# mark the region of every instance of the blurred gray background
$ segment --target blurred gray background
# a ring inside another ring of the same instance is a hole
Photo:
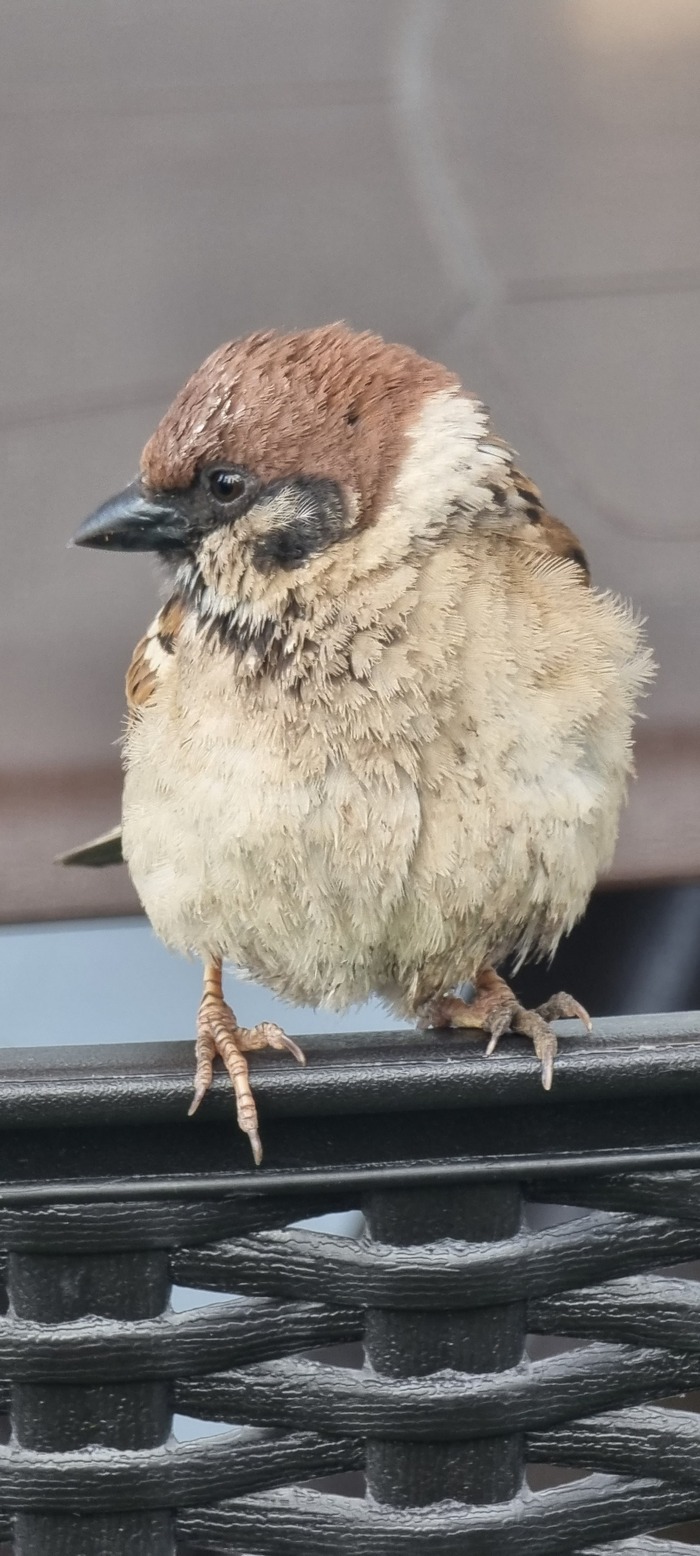
[[[613,879],[630,884],[700,876],[700,655],[698,651],[698,392],[700,388],[700,4],[695,0],[188,0],[0,0],[0,427],[2,554],[0,573],[0,912],[7,921],[135,910],[125,872],[60,872],[51,855],[117,820],[123,675],[133,644],[154,612],[158,584],[147,558],[68,552],[64,544],[83,515],[132,476],[143,443],[182,380],[220,341],[260,326],[303,326],[340,316],[447,360],[481,394],[551,506],[580,532],[598,582],[632,596],[646,616],[661,669],[639,737],[639,781],[625,819]]]

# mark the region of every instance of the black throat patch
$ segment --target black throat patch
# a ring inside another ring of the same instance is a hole
[[[212,611],[210,593],[195,562],[179,572],[177,594],[173,597],[195,616],[201,634],[207,642],[219,645],[240,665],[245,663],[248,674],[257,677],[284,678],[292,689],[299,684],[308,670],[309,660],[315,658],[319,648],[310,623],[305,624],[306,614],[295,593],[290,593],[278,615],[253,619],[244,602],[225,611]]]

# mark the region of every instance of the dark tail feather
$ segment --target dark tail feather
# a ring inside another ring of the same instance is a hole
[[[101,867],[123,863],[121,826],[117,826],[107,833],[90,842],[59,855],[54,862],[66,866],[78,866]]]

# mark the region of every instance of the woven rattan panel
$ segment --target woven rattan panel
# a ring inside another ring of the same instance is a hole
[[[689,1547],[652,1534],[700,1517],[700,1420],[677,1401],[700,1385],[700,1284],[668,1268],[700,1258],[700,1167],[676,1165],[692,1156],[686,1096],[672,1088],[633,1103],[649,1160],[668,1155],[668,1165],[644,1170],[629,1143],[612,1172],[600,1105],[568,1098],[565,1085],[547,1113],[553,1128],[546,1165],[509,1153],[531,1107],[494,1105],[481,1121],[504,1151],[480,1162],[464,1148],[441,1157],[434,1144],[478,1135],[477,1113],[461,1106],[443,1118],[418,1107],[401,1117],[413,1146],[429,1118],[434,1156],[380,1160],[391,1126],[382,1111],[290,1119],[267,1125],[273,1163],[317,1126],[315,1166],[252,1176],[229,1127],[213,1120],[196,1135],[210,1168],[182,1197],[167,1193],[162,1161],[172,1144],[169,1097],[151,1127],[115,1124],[105,1099],[102,1139],[87,1122],[78,1128],[64,1095],[67,1125],[61,1145],[55,1110],[36,1128],[14,1096],[13,1128],[5,1131],[0,1230],[10,1311],[0,1321],[0,1405],[12,1417],[13,1439],[0,1453],[0,1536],[21,1556],[173,1556],[173,1552],[232,1552],[247,1556],[561,1556],[565,1553],[669,1556]],[[291,1223],[350,1207],[364,1213],[363,1235],[342,1238]],[[229,1427],[218,1436],[177,1443],[170,1436],[172,1412]],[[214,1304],[174,1313],[169,1306],[170,1283],[221,1294]],[[579,1477],[533,1493],[526,1484],[528,1466],[566,1467]],[[337,1143],[361,1128],[365,1163],[338,1164]],[[224,1192],[218,1151],[224,1139],[240,1178]],[[598,1116],[599,1132],[583,1167],[577,1135]],[[575,1207],[576,1217],[547,1226],[544,1205]],[[118,1182],[117,1166],[128,1148],[142,1171]],[[529,1336],[575,1340],[568,1350],[526,1341]],[[546,1104],[532,1092],[531,1134]],[[623,1135],[635,1121],[617,1100]],[[352,1473],[331,1490],[322,1481]]]

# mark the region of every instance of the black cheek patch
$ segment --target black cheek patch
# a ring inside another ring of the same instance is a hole
[[[263,493],[262,504],[282,501],[289,514],[289,518],[279,522],[256,541],[253,551],[253,563],[260,572],[269,572],[277,568],[292,570],[302,566],[309,558],[322,552],[342,538],[347,529],[346,512],[342,491],[336,482],[322,478],[298,477],[291,480],[275,482]]]

